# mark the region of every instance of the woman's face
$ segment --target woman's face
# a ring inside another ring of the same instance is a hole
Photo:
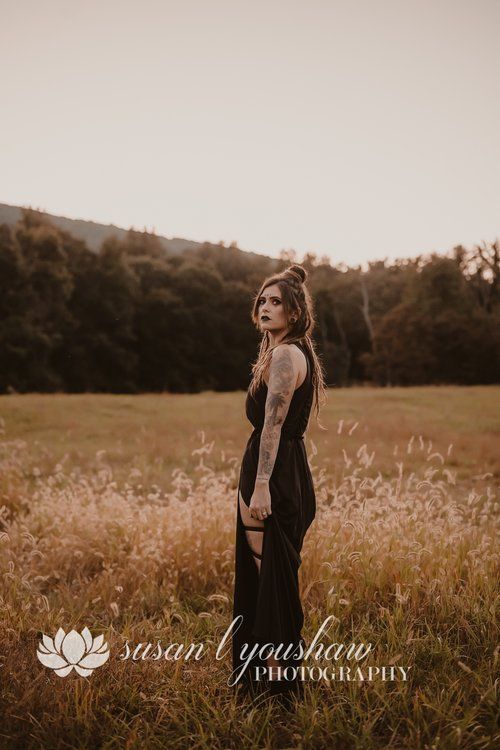
[[[262,331],[268,330],[274,334],[278,334],[286,328],[288,324],[283,307],[281,291],[278,285],[272,285],[265,288],[258,300],[258,319],[260,327]]]

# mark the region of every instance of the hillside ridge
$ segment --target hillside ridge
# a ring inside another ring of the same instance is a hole
[[[113,224],[104,224],[88,220],[70,218],[49,213],[32,207],[28,207],[47,217],[57,227],[72,234],[76,238],[84,241],[89,249],[94,252],[98,252],[104,240],[114,236],[121,240],[125,240],[128,230]],[[169,252],[180,253],[187,249],[195,249],[201,247],[203,243],[176,237],[170,238],[161,235],[157,235],[163,247]],[[0,224],[5,223],[11,226],[16,224],[22,217],[22,207],[0,203]]]

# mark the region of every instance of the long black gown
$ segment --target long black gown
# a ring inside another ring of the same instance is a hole
[[[300,553],[305,535],[315,516],[316,506],[314,487],[303,438],[308,422],[313,399],[312,368],[308,351],[302,342],[297,342],[307,359],[307,372],[305,380],[294,392],[281,432],[279,447],[269,484],[272,514],[264,521],[264,526],[260,575],[247,539],[237,498],[237,510],[233,620],[241,615],[243,619],[238,627],[233,625],[232,640],[233,675],[242,673],[234,686],[243,685],[254,694],[268,685],[264,669],[259,674],[265,678],[256,680],[255,666],[266,667],[266,660],[256,656],[248,662],[248,656],[255,644],[294,645],[290,653],[300,654],[300,645],[305,649],[305,643],[301,635],[304,619],[299,590],[298,571],[301,561]],[[254,429],[248,440],[241,464],[238,492],[248,507],[253,493],[259,458],[260,437],[264,422],[267,386],[263,381],[253,398],[247,391],[246,414]],[[295,679],[282,682],[280,689],[301,692],[299,681]],[[303,659],[291,658],[279,660],[282,667],[299,667]],[[249,645],[243,659],[240,652],[245,643]],[[287,670],[287,676],[293,675],[295,670]],[[243,664],[248,663],[247,669],[241,670]]]

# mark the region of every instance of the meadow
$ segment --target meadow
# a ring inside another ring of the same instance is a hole
[[[408,667],[407,681],[306,681],[304,699],[289,712],[274,701],[236,697],[229,686],[230,653],[217,660],[214,652],[231,622],[236,495],[240,457],[252,428],[244,416],[244,392],[187,395],[12,395],[0,397],[0,747],[12,748],[429,748],[494,748],[500,741],[498,722],[498,642],[500,387],[383,388],[332,389],[321,415],[322,431],[312,415],[305,442],[316,487],[317,515],[304,544],[300,576],[305,622],[303,634],[308,643],[328,615],[334,620],[325,642],[374,644],[367,664]],[[112,655],[87,678],[73,672],[63,679],[37,660],[36,651],[42,635],[86,627],[95,635],[103,633]],[[118,657],[126,643],[205,643],[209,654],[198,661],[122,660]]]

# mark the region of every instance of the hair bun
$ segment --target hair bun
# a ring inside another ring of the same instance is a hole
[[[297,277],[301,283],[304,283],[307,277],[307,272],[305,268],[298,264],[294,264],[287,269],[287,273],[291,273]]]

